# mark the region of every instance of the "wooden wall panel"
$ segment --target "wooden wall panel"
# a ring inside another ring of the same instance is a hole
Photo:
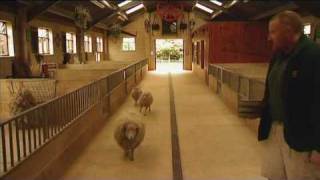
[[[200,46],[201,44],[200,49],[201,49],[200,52],[200,56],[201,64],[200,62],[201,66],[201,69],[204,69],[205,63],[205,54],[204,47],[205,49],[204,44],[204,40],[201,40]]]
[[[200,42],[203,40],[209,45],[205,45],[205,51],[204,49],[205,57],[205,70],[209,63],[245,63],[264,62],[268,62],[270,57],[271,53],[267,40],[268,34],[267,24],[259,22],[219,22],[217,23],[211,23],[196,30],[193,38],[193,42]]]
[[[7,58],[4,58],[0,59],[0,78],[4,78],[12,76],[12,63],[13,59]]]

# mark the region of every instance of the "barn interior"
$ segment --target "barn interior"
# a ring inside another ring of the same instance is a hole
[[[268,36],[268,24],[271,18],[278,13],[288,10],[296,12],[302,16],[304,24],[304,35],[320,45],[320,1],[286,0],[259,1],[251,0],[56,0],[49,1],[33,0],[2,0],[0,5],[0,179],[28,179],[32,180],[49,179],[71,180],[78,179],[115,179],[119,180],[166,179],[265,179],[261,174],[261,162],[260,157],[265,145],[258,142],[257,137],[260,110],[265,88],[265,81],[272,52]],[[145,125],[145,138],[134,152],[134,162],[123,158],[123,151],[114,138],[115,131],[123,119],[137,120]],[[151,92],[153,99],[150,112],[140,112],[140,107],[135,105],[131,96],[135,87],[139,87],[145,92]]]

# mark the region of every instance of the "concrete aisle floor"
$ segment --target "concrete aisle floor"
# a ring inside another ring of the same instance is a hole
[[[245,123],[229,110],[223,103],[220,98],[210,91],[208,87],[190,72],[179,74],[172,74],[172,80],[174,89],[175,103],[181,154],[182,168],[184,179],[192,180],[227,179],[236,179],[240,180],[259,179],[260,171],[260,157],[259,153],[262,148],[256,140],[256,136],[253,131],[248,128]],[[158,74],[154,72],[150,72],[140,86],[144,89],[152,91],[154,98],[154,103],[152,107],[152,112],[146,116],[141,116],[142,121],[146,124],[146,135],[144,141],[135,153],[135,161],[131,162],[123,159],[123,152],[116,143],[113,137],[114,128],[118,125],[120,118],[124,116],[129,112],[139,112],[138,108],[133,106],[132,98],[128,98],[118,111],[111,117],[102,130],[74,163],[62,179],[67,180],[89,179],[93,180],[97,179],[102,180],[125,180],[129,179],[136,180],[172,180],[172,167],[170,115],[169,92],[169,82],[167,73]]]
[[[140,146],[135,150],[135,161],[131,162],[123,158],[123,152],[114,139],[113,132],[123,117],[132,112],[137,112],[139,115],[139,108],[134,106],[133,100],[129,97],[116,113],[110,118],[102,130],[84,151],[82,154],[67,171],[62,180],[150,180],[168,180],[172,178],[170,128],[170,116],[168,80],[167,75],[156,75],[149,73],[141,83],[139,86],[143,88],[143,90],[152,91],[155,100],[152,106],[152,111],[146,116],[140,116],[146,127],[146,132],[144,140]]]
[[[264,179],[260,177],[260,159],[261,145],[257,142],[255,133],[247,126],[243,120],[237,117],[237,115],[230,111],[219,97],[209,90],[209,88],[192,73],[185,73],[183,74],[176,74],[172,76],[175,95],[175,101],[181,153],[182,166],[184,178],[189,180],[238,179]]]

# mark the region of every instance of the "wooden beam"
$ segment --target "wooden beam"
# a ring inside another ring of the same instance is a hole
[[[60,8],[58,8],[54,6],[52,7],[50,7],[47,11],[53,14],[64,17],[71,20],[75,20],[74,19],[73,13],[67,10]]]
[[[92,28],[94,26],[101,21],[111,16],[113,16],[117,15],[117,12],[115,12],[110,15],[110,12],[106,13],[105,13],[94,19],[92,19],[94,20],[90,22],[88,26],[88,29]]]
[[[31,21],[31,20],[45,12],[45,11],[58,2],[59,2],[59,0],[55,0],[53,1],[46,1],[40,5],[37,5],[36,7],[29,9],[28,13],[27,14],[27,20],[28,22]]]
[[[18,8],[15,6],[13,7],[9,5],[4,4],[0,4],[0,11],[11,13],[17,14]]]
[[[104,20],[109,22],[108,25],[112,23],[112,19],[116,17],[117,16],[121,16],[126,20],[128,20],[129,19],[127,15],[122,11],[126,11],[124,10],[129,9],[141,3],[140,1],[134,1],[129,4],[120,8],[118,6],[112,14],[108,13],[106,13],[93,20],[89,25],[88,28],[89,29],[95,25],[96,24]]]
[[[134,34],[133,34],[129,32],[122,30],[121,29],[121,33],[124,34],[135,37],[138,35]]]
[[[288,10],[294,10],[299,8],[294,2],[290,2],[282,6],[279,6],[275,8],[261,13],[249,19],[252,20],[259,20],[264,18],[269,17],[283,11]]]
[[[138,3],[140,4],[140,2],[133,2],[125,6],[120,8],[117,5],[113,5],[117,7],[118,8],[115,8],[113,13],[112,14],[108,13],[106,13],[100,16],[95,19],[89,24],[88,29],[92,28],[95,25],[103,20],[110,21],[115,17],[117,16],[121,16],[125,19],[127,20],[129,19],[125,13],[122,11],[126,10],[123,8],[128,8],[128,7],[130,8]],[[107,23],[109,24],[111,23]]]
[[[219,15],[223,13],[225,13],[229,15],[231,17],[237,19],[239,19],[238,15],[236,15],[228,10],[227,8],[224,8],[224,6],[219,6],[215,4],[208,1],[204,1],[202,0],[200,3],[208,7],[213,9],[214,11],[214,12],[211,16],[210,18],[211,20],[218,16]]]
[[[215,11],[220,10],[221,10],[226,13],[230,13],[228,9],[224,8],[223,6],[219,6],[209,1],[205,1],[203,0],[198,2],[200,2],[200,3],[206,6],[215,10]]]
[[[92,27],[103,20],[104,20],[109,23],[106,23],[107,26],[111,24],[113,19],[118,16],[118,12],[120,11],[117,11],[109,15],[104,15],[106,16],[101,17],[98,19],[97,19],[89,24],[88,29],[92,28]]]
[[[47,11],[53,14],[66,18],[71,20],[75,20],[74,19],[73,13],[64,9],[58,8],[54,6],[50,8]],[[94,26],[101,29],[107,30],[107,25],[103,23],[98,23]]]
[[[16,0],[17,3],[28,6],[31,5],[31,2],[26,0]]]
[[[108,30],[108,28],[106,24],[102,23],[98,23],[94,26],[101,29]]]

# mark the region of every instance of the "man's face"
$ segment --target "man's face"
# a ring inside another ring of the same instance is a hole
[[[290,33],[287,31],[286,30],[284,26],[280,23],[278,19],[274,19],[276,20],[272,20],[269,24],[269,35],[268,40],[271,41],[272,45],[272,51],[275,52],[280,52],[285,50],[285,49],[288,45],[289,41],[289,37]]]

